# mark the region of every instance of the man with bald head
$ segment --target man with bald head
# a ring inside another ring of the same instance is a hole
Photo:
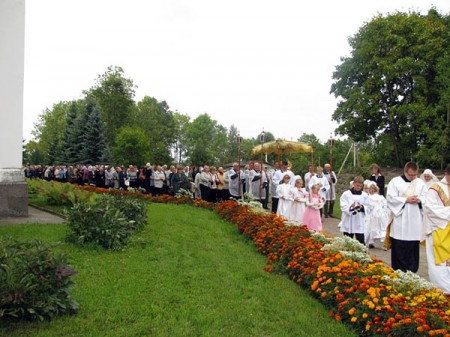
[[[265,200],[266,196],[265,189],[268,182],[267,176],[266,172],[261,170],[261,165],[259,162],[255,162],[252,169],[249,172],[249,193],[251,193],[255,199],[261,202]]]

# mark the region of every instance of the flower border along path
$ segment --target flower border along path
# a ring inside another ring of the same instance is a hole
[[[392,336],[419,336],[423,335],[438,336],[450,336],[450,299],[437,289],[413,285],[421,279],[406,274],[406,279],[382,263],[363,259],[357,253],[347,254],[323,249],[328,240],[320,235],[313,235],[303,226],[286,226],[280,218],[272,214],[262,215],[252,214],[247,207],[237,207],[236,202],[226,202],[218,205],[217,210],[220,216],[237,225],[240,231],[255,242],[258,251],[268,256],[268,271],[275,269],[287,271],[291,279],[307,289],[330,309],[330,314],[338,321],[342,321],[354,327],[361,336],[385,335]],[[408,276],[413,278],[408,281]]]
[[[255,242],[257,251],[268,256],[268,263],[266,270],[270,272],[275,271],[287,272],[292,280],[308,290],[330,310],[330,315],[352,327],[362,336],[441,336],[450,337],[450,299],[438,290],[422,283],[421,279],[412,273],[397,273],[379,261],[373,261],[358,252],[342,252],[331,249],[324,249],[330,241],[321,235],[313,235],[303,226],[287,226],[281,218],[273,214],[255,214],[246,206],[242,206],[234,201],[223,202],[215,206],[199,199],[193,200],[185,197],[177,198],[169,196],[152,197],[135,193],[135,197],[141,197],[153,202],[159,202],[179,204],[191,204],[195,206],[214,210],[223,218],[236,225],[241,233]],[[94,192],[109,193],[108,190],[98,191]]]

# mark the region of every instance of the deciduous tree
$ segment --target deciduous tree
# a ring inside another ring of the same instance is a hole
[[[337,129],[338,134],[347,135],[357,141],[375,140],[383,134],[389,135],[397,165],[402,166],[407,160],[416,158],[417,152],[422,145],[429,144],[428,138],[432,139],[433,144],[448,143],[445,132],[433,137],[433,130],[442,130],[442,125],[446,111],[441,101],[442,94],[448,89],[448,71],[441,85],[439,66],[445,63],[449,56],[449,20],[432,9],[426,16],[416,13],[397,13],[385,16],[380,15],[362,26],[349,42],[352,49],[351,56],[343,58],[333,75],[334,82],[330,90],[340,101],[333,115],[333,119],[342,123]],[[436,148],[429,156],[440,155]],[[427,145],[430,152],[434,148]]]

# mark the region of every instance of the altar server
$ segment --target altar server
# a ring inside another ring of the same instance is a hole
[[[354,237],[362,244],[365,244],[364,240],[365,218],[366,209],[368,206],[368,194],[362,191],[364,183],[364,178],[360,176],[356,176],[353,181],[351,189],[344,192],[340,199],[340,205],[342,213],[342,220],[340,226],[340,231],[344,233],[345,236]]]

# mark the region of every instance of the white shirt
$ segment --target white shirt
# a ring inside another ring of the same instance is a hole
[[[342,213],[342,218],[340,230],[342,232],[352,233],[356,233],[360,234],[364,233],[365,222],[364,220],[365,216],[365,212],[359,212],[355,211],[352,207],[353,204],[358,204],[363,205],[365,210],[368,206],[368,194],[364,192],[360,194],[353,194],[351,190],[346,190],[342,195],[340,199],[340,205]]]
[[[157,188],[162,188],[163,186],[163,181],[165,180],[165,176],[164,172],[156,170],[156,171],[153,172],[154,178],[154,187]]]
[[[423,207],[426,202],[426,187],[422,180],[415,178],[412,182],[406,181],[400,176],[392,179],[388,185],[386,197],[388,206],[393,215],[394,218],[390,228],[390,236],[395,239],[407,241],[418,241],[423,239],[423,233],[422,210],[418,204],[405,203],[408,196],[415,195],[421,200]]]
[[[306,191],[310,192],[309,191],[309,183],[311,178],[314,174],[315,173],[307,172],[304,176],[305,185]]]
[[[319,191],[319,195],[325,199],[326,199],[327,194],[327,190],[328,192],[330,186],[329,185],[328,180],[325,175],[322,174],[320,177],[316,174],[313,176],[312,176],[309,182],[309,188],[310,190],[312,186],[316,184],[320,184],[321,186]]]

